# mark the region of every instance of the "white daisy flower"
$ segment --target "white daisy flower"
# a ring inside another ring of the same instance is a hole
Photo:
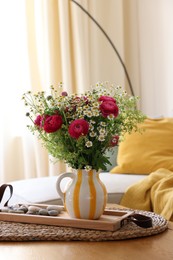
[[[89,128],[92,132],[94,130],[94,126],[92,125],[91,124]]]
[[[111,120],[115,119],[114,118],[114,115],[112,114],[110,114],[107,118]]]
[[[91,116],[92,118],[92,112],[88,110],[86,112],[85,110],[85,115],[90,118]]]
[[[95,102],[92,104],[93,108],[98,108],[99,107],[99,103],[97,102]]]
[[[101,126],[105,127],[106,125],[106,123],[102,121],[100,123]]]
[[[95,137],[96,135],[96,133],[92,131],[92,133],[91,131],[89,135],[92,137]]]
[[[84,167],[86,171],[90,171],[92,168],[92,166],[88,165],[87,165]]]
[[[102,127],[99,131],[100,135],[104,135],[106,132],[107,131],[103,128]]]
[[[93,116],[98,117],[99,115],[99,111],[93,111]]]
[[[105,136],[103,135],[99,135],[98,140],[102,142],[105,141]]]
[[[83,110],[83,108],[82,107],[78,107],[77,110],[78,112],[82,112]]]
[[[88,147],[92,147],[93,143],[91,141],[88,141],[85,143],[86,147],[90,148]]]
[[[94,120],[90,120],[90,124],[95,124],[96,122]]]

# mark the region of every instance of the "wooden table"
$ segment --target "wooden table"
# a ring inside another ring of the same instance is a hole
[[[75,242],[77,241],[69,242],[58,242],[54,241],[46,242],[0,242],[0,259],[11,260],[77,260],[134,260],[151,260],[173,260],[173,223],[169,221],[169,225],[167,230],[157,235],[141,238],[129,239],[129,240],[102,242]]]

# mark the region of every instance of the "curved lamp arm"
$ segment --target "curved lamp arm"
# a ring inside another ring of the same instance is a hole
[[[129,86],[130,90],[132,95],[134,96],[134,92],[131,82],[130,78],[125,65],[117,49],[108,35],[100,25],[90,13],[85,9],[80,4],[74,0],[69,0],[71,1],[77,5],[81,10],[89,16],[89,17],[97,26],[102,32],[104,34],[108,41],[111,45],[119,60],[124,70],[124,72],[126,76]]]

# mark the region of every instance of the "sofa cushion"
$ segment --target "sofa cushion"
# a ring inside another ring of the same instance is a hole
[[[14,192],[13,196],[9,204],[20,203],[32,203],[55,204],[62,204],[62,201],[58,194],[56,190],[56,183],[58,176],[54,176],[50,177],[34,178],[31,179],[15,181],[10,183],[13,186]],[[119,203],[124,193],[129,186],[145,177],[145,175],[139,175],[113,174],[105,172],[100,173],[100,178],[105,185],[108,193],[108,203]],[[64,178],[61,183],[62,190],[64,190],[66,185],[70,178]]]
[[[173,118],[169,118],[151,119],[148,118],[139,126],[145,130],[141,133],[137,132],[125,135],[125,140],[120,143],[118,151],[117,162],[118,166],[114,167],[111,171],[113,173],[120,173],[143,174],[148,174],[159,169],[160,168],[164,168],[173,171]]]

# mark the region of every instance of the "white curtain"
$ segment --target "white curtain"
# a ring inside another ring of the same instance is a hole
[[[35,137],[25,128],[28,122],[25,116],[26,111],[21,99],[22,94],[28,90],[38,91],[42,89],[48,91],[50,85],[57,85],[60,81],[64,81],[64,87],[70,92],[82,92],[98,81],[108,81],[124,86],[129,92],[129,87],[122,67],[119,60],[103,34],[80,8],[69,0],[0,0],[0,63],[1,75],[0,79],[1,89],[0,111],[1,115],[0,140],[0,182],[6,182],[19,179],[55,175],[68,169],[63,163],[54,164],[50,162],[48,154]],[[173,92],[172,88],[173,38],[173,0],[98,0],[77,0],[83,7],[91,13],[111,38],[125,63],[131,79],[135,94],[141,96],[140,106],[144,113],[150,116],[164,115],[173,115],[172,96]]]
[[[173,116],[173,104],[172,100],[173,90],[173,72],[172,74],[173,63],[173,0],[131,0],[129,1],[123,0],[124,20],[124,29],[125,57],[125,61],[129,71],[135,89],[135,93],[140,96],[140,106],[142,110],[146,115],[151,117],[168,116]]]
[[[154,0],[150,1],[148,0],[146,1],[139,1],[138,5],[139,33],[140,64],[139,62],[140,70],[142,106],[143,111],[149,115],[158,116],[173,116],[173,103],[172,99],[173,93],[173,28],[173,0]]]
[[[20,179],[52,175],[55,175],[67,169],[66,165],[62,163],[54,164],[50,162],[48,155],[46,151],[32,134],[28,132],[26,126],[28,122],[25,116],[26,111],[21,99],[23,93],[30,89],[34,91],[44,90],[48,91],[50,85],[56,85],[62,80],[66,89],[70,92],[81,92],[89,88],[91,84],[101,81],[109,80],[123,85],[124,79],[124,74],[117,58],[112,54],[112,50],[105,38],[92,21],[75,4],[68,0],[5,0],[0,2],[0,12],[1,40],[0,44],[1,58],[1,75],[0,82],[3,90],[0,103],[1,119],[0,138],[1,142],[0,157],[0,181],[5,182]],[[122,5],[121,0],[115,1],[109,0],[106,13],[104,0],[96,1],[83,0],[79,2],[92,14],[112,37],[122,55],[123,55]],[[105,53],[102,50],[107,49]],[[109,26],[112,22],[113,26]]]

